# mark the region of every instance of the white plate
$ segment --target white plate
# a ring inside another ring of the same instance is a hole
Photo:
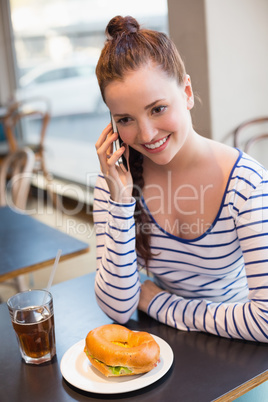
[[[106,394],[114,394],[128,392],[136,390],[152,384],[165,375],[172,365],[173,359],[173,352],[170,346],[162,339],[154,335],[152,335],[160,347],[160,361],[156,367],[148,373],[130,376],[110,377],[106,377],[93,367],[84,352],[85,341],[84,339],[75,344],[67,350],[62,359],[60,367],[63,377],[72,385],[82,390],[95,393]]]

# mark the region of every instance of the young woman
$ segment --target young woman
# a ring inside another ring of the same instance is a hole
[[[120,323],[126,322],[137,307],[157,320],[182,330],[205,331],[219,336],[267,342],[268,336],[268,172],[254,160],[242,152],[198,135],[192,125],[190,111],[194,105],[194,97],[190,80],[175,46],[165,34],[140,28],[136,20],[131,17],[124,18],[117,16],[110,21],[106,30],[108,38],[100,56],[96,71],[103,98],[111,112],[123,142],[122,147],[113,153],[112,144],[118,137],[110,123],[103,131],[96,144],[102,172],[98,179],[95,190],[94,215],[97,239],[97,269],[95,290],[99,305],[109,316]],[[139,270],[144,266],[154,279],[140,285]],[[126,157],[129,168],[127,172],[122,170],[117,162],[123,153]]]

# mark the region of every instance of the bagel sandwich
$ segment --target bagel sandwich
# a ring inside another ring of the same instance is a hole
[[[146,332],[138,332],[132,331],[123,326],[116,324],[107,324],[94,329],[89,332],[85,340],[85,346],[84,351],[92,365],[103,374],[107,377],[133,375],[149,372],[156,367],[160,359],[160,348],[153,336]]]

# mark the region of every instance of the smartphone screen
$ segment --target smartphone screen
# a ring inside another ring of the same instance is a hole
[[[114,140],[114,151],[119,150],[117,149],[121,148],[123,142],[120,137],[119,134],[116,124],[111,114],[111,121],[113,129],[113,131],[118,133],[118,138],[115,142]],[[124,172],[128,171],[128,168],[126,159],[124,155],[122,155],[118,160],[118,164]]]

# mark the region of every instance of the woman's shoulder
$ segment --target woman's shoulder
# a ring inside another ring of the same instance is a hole
[[[241,151],[240,152],[240,157],[234,168],[234,176],[241,178],[251,184],[254,189],[260,186],[265,186],[267,189],[268,183],[268,172],[266,168],[260,163],[255,159],[249,155]]]
[[[238,158],[241,153],[241,151],[236,148],[230,146],[210,139],[207,139],[209,146],[219,162],[221,161],[225,162],[224,165],[234,165]]]
[[[204,154],[203,158],[203,162],[206,166],[206,169],[211,172],[217,171],[219,175],[225,182],[228,178],[238,161],[241,156],[241,152],[237,149],[222,143],[215,141],[211,139],[206,138],[203,139],[205,146],[203,149]]]
[[[239,163],[244,166],[250,166],[254,169],[258,170],[262,170],[263,172],[267,172],[267,168],[263,166],[260,162],[248,154],[241,150],[225,144],[209,139],[205,139],[208,141],[210,149],[211,149],[213,154],[217,157],[218,162],[222,162],[225,167],[230,166],[234,166]]]
[[[211,142],[211,148],[223,172],[228,175],[238,176],[245,179],[249,180],[253,182],[257,185],[262,182],[267,181],[268,177],[268,171],[264,166],[251,156],[240,150],[227,145],[210,140]]]

